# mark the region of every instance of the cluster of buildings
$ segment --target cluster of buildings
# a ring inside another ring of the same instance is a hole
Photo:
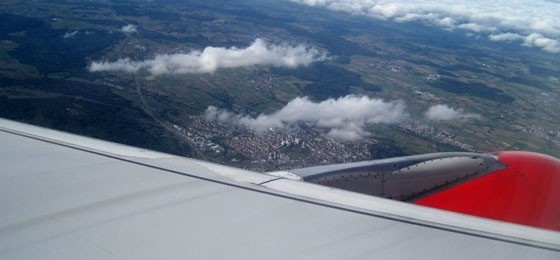
[[[369,151],[370,145],[374,145],[377,141],[371,138],[350,142],[343,141],[330,137],[324,129],[302,126],[278,129],[271,129],[258,133],[240,126],[212,121],[208,121],[202,116],[190,116],[188,126],[173,125],[174,129],[198,150],[202,152],[217,155],[213,158],[221,158],[222,163],[232,164],[254,170],[267,171],[306,167],[329,163],[339,163],[372,159]]]
[[[406,120],[396,125],[401,129],[407,132],[420,137],[428,139],[441,144],[445,144],[456,147],[462,150],[474,152],[477,150],[472,145],[464,143],[456,139],[454,134],[444,130],[438,129],[432,126],[427,125],[417,120]]]
[[[194,116],[189,116],[189,121],[185,126],[173,125],[174,129],[199,151],[211,156],[218,162],[237,166],[259,171],[269,171],[299,168],[325,164],[339,163],[368,160],[373,159],[370,151],[379,141],[373,138],[366,138],[354,141],[343,141],[330,137],[327,130],[316,127],[303,125],[278,129],[269,129],[263,132],[256,132],[238,125],[206,120],[203,116]],[[409,120],[395,125],[403,131],[439,143],[453,146],[465,151],[476,151],[473,146],[457,140],[454,135],[444,130],[440,130],[417,121]]]
[[[405,65],[392,62],[380,61],[378,62],[374,62],[369,64],[370,67],[376,70],[383,70],[395,72],[400,73],[402,73],[409,76],[424,77],[426,78],[431,77],[434,79],[439,79],[440,76],[437,74],[433,74],[425,75],[417,71],[409,65]]]

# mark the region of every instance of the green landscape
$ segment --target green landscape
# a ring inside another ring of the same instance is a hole
[[[5,0],[0,3],[0,117],[121,143],[258,170],[279,169],[443,151],[467,151],[490,152],[505,150],[528,150],[560,157],[560,115],[558,108],[560,93],[560,56],[509,42],[496,42],[459,31],[445,31],[421,22],[399,23],[304,6],[288,1],[259,0],[255,1],[188,1],[172,0],[140,1],[104,0],[92,2],[73,0],[27,1]],[[206,122],[203,117],[209,106],[252,118],[279,111],[294,99],[305,96],[315,103],[350,95],[406,103],[407,119],[396,123],[367,123],[364,137],[350,141],[333,139],[322,126],[299,123],[285,129],[272,129],[264,134],[221,122]],[[160,54],[187,53],[208,47],[243,48],[251,45],[258,38],[273,43],[304,43],[328,54],[328,59],[297,68],[258,65],[239,68],[223,68],[211,73],[176,73],[157,75],[147,70],[90,72],[87,68],[95,61],[115,61],[126,58],[135,61],[149,60]],[[431,106],[445,104],[463,112],[463,117],[450,120],[428,120],[424,114]],[[123,32],[126,25],[134,26],[134,32]],[[247,147],[261,151],[251,153]]]

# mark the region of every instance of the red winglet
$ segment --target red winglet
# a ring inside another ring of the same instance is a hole
[[[488,174],[421,199],[415,202],[416,204],[453,211],[483,217],[531,226],[560,231],[560,160],[546,155],[527,152],[501,152],[498,160],[508,166],[507,168]]]

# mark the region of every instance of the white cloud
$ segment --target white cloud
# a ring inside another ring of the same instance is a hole
[[[475,23],[464,23],[457,25],[456,28],[463,29],[468,31],[477,32],[477,33],[485,31],[492,31],[495,29],[489,29],[487,28],[483,25]]]
[[[284,107],[280,110],[272,114],[262,114],[255,118],[250,116],[237,114],[211,106],[206,109],[205,116],[207,120],[214,120],[244,126],[255,131],[260,132],[264,131],[270,128],[279,128],[291,126],[298,123],[303,122],[319,127],[329,129],[330,136],[344,140],[355,140],[370,135],[365,129],[366,124],[389,123],[396,123],[406,118],[405,105],[401,101],[392,102],[388,102],[378,99],[374,99],[364,96],[359,96],[349,95],[336,99],[329,99],[318,103],[310,101],[307,97],[299,97],[291,101]]]
[[[111,71],[116,71],[135,72],[142,68],[144,65],[140,62],[134,62],[127,58],[123,59],[120,59],[114,62],[108,62],[104,61],[100,62],[93,62],[88,68],[90,72]]]
[[[560,38],[560,1],[532,0],[506,0],[484,1],[478,0],[474,1],[454,0],[290,0],[294,2],[314,6],[324,6],[330,9],[354,14],[367,15],[381,19],[389,19],[399,22],[422,21],[447,29],[459,29],[490,36],[491,40],[498,41],[502,39],[509,40],[522,40],[526,46],[538,47],[549,52],[556,53],[560,52],[559,42]],[[524,39],[504,39],[505,35],[519,35]]]
[[[439,120],[446,121],[444,120],[465,119],[476,119],[481,117],[476,114],[466,113],[461,109],[455,109],[443,104],[439,104],[437,105],[431,106],[425,114],[426,118],[436,121]]]
[[[142,69],[146,69],[151,73],[155,75],[178,73],[182,74],[187,73],[211,73],[221,68],[229,68],[246,67],[258,65],[265,65],[277,67],[284,67],[293,68],[301,66],[306,66],[314,62],[321,61],[328,59],[326,52],[310,47],[304,45],[274,44],[269,44],[261,39],[256,39],[251,45],[245,48],[241,49],[234,47],[229,48],[213,47],[207,47],[201,51],[192,51],[188,53],[170,54],[157,55],[154,59],[142,61],[132,61],[129,59],[121,59],[114,62],[100,61],[102,62],[93,62],[89,67],[89,72],[108,71],[119,71],[134,72]]]
[[[546,51],[553,53],[560,53],[560,41],[548,38],[536,33],[533,33],[524,38],[524,42],[523,45],[530,46],[534,46],[539,47]]]
[[[72,38],[78,34],[80,32],[78,31],[74,31],[72,32],[66,32],[63,36],[64,39],[67,39]]]
[[[128,24],[128,25],[122,27],[121,30],[122,32],[127,33],[132,33],[137,32],[137,28],[136,26],[132,24]]]
[[[488,36],[490,40],[495,41],[511,41],[522,40],[526,37],[524,37],[521,35],[514,33],[500,33],[498,34],[492,34]]]
[[[548,38],[540,34],[535,33],[525,36],[519,34],[513,33],[503,33],[499,34],[492,34],[488,36],[490,40],[495,41],[522,41],[524,46],[533,47],[538,47],[546,51],[553,53],[560,53],[560,41],[554,39]]]

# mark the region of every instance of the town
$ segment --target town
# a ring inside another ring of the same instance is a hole
[[[271,128],[264,132],[258,133],[241,126],[208,120],[203,116],[189,115],[190,124],[185,126],[173,125],[174,129],[201,154],[217,162],[257,171],[274,171],[307,167],[325,164],[342,163],[378,159],[373,157],[369,150],[380,142],[376,138],[370,137],[352,141],[346,141],[337,139],[328,135],[327,129],[301,123],[296,126],[275,129]],[[474,146],[457,141],[451,133],[424,124],[418,121],[408,120],[395,125],[400,130],[431,141],[456,147],[458,150],[475,151]]]

